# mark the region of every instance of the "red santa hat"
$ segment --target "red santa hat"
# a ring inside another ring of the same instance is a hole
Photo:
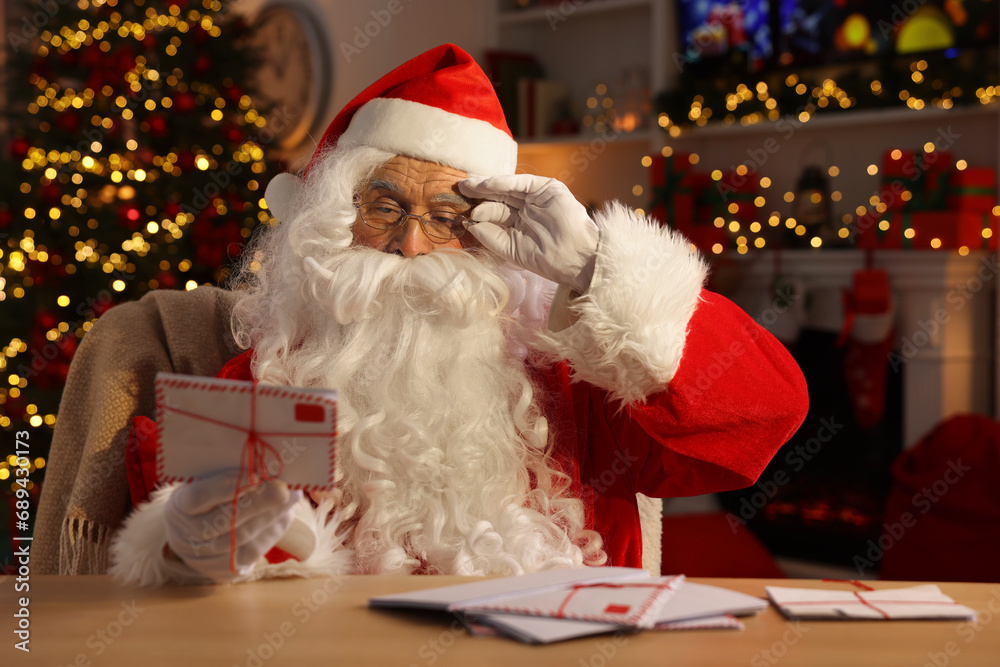
[[[517,145],[506,123],[503,112],[490,80],[471,56],[454,44],[444,44],[428,51],[399,66],[368,87],[345,106],[328,127],[306,170],[307,174],[323,153],[343,140],[457,168],[472,174],[487,176],[514,173],[517,160]]]

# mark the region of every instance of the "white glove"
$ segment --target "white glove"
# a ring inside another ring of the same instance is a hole
[[[486,248],[509,262],[582,294],[588,289],[593,275],[599,236],[598,228],[582,204],[578,202],[563,182],[554,179],[523,174],[481,178],[469,178],[459,182],[459,189],[467,197],[490,200],[475,207],[470,215],[472,221],[467,228]]]
[[[248,577],[257,561],[269,551],[283,536],[294,518],[294,506],[302,497],[301,490],[290,491],[284,482],[278,480],[263,482],[241,492],[237,500],[235,523],[236,544],[234,573],[230,568],[232,504],[238,473],[231,470],[183,485],[171,495],[165,509],[166,533],[170,549],[192,569],[220,583],[238,581]]]

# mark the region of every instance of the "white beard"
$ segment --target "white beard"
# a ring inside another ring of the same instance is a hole
[[[296,294],[282,294],[270,310],[285,320],[256,330],[254,374],[261,382],[339,390],[339,434],[336,502],[359,573],[517,574],[553,567],[600,565],[605,559],[598,534],[585,528],[583,503],[567,495],[570,479],[552,465],[547,455],[548,429],[524,366],[521,328],[505,310],[509,289],[490,258],[461,251],[437,251],[410,260],[363,247],[331,250],[318,261],[310,257],[301,266]]]

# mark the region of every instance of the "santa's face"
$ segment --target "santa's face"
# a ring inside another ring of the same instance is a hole
[[[419,216],[431,211],[443,211],[455,214],[468,214],[475,203],[460,194],[456,185],[468,175],[462,170],[406,156],[396,156],[378,169],[362,189],[359,201],[395,204],[409,214]],[[363,222],[360,213],[352,228],[353,238],[352,244],[364,246],[407,257],[423,255],[439,248],[465,248],[476,244],[471,233],[449,240],[434,239],[426,234],[417,218],[410,217],[397,227],[387,230],[377,230]]]

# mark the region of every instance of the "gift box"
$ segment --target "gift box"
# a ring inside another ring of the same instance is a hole
[[[732,172],[725,172],[715,187],[723,199],[725,210],[723,216],[727,220],[736,220],[742,223],[749,223],[758,219],[758,211],[755,201],[758,196],[758,179],[747,175],[742,175]]]
[[[948,181],[946,202],[949,209],[975,212],[980,213],[992,213],[994,208],[997,204],[996,181],[996,170],[992,168],[968,168],[964,170],[952,172]]]
[[[663,223],[674,227],[695,221],[695,202],[692,178],[693,167],[690,161],[690,153],[674,153],[666,157],[659,155],[653,157],[650,167],[650,188],[653,198],[649,206],[651,215]]]
[[[718,218],[722,218],[727,223],[732,220],[749,223],[757,219],[758,210],[754,202],[758,195],[757,180],[748,176],[741,176],[734,174],[727,174],[717,181],[708,174],[695,173],[690,177],[695,196],[695,220],[702,224],[713,223]]]
[[[907,203],[901,195],[904,191],[912,193],[919,171],[919,160],[915,151],[895,149],[883,152],[880,171],[881,179],[879,197],[889,211],[903,209]],[[892,156],[898,154],[897,158]]]
[[[865,249],[899,249],[903,248],[902,224],[893,211],[882,214],[871,211],[855,220],[853,242],[855,247]],[[882,229],[884,225],[887,229]]]
[[[882,153],[880,200],[886,205],[887,212],[905,209],[914,210],[941,210],[947,207],[946,201],[947,187],[954,162],[952,154],[947,151],[920,152],[908,150],[893,149]]]
[[[997,217],[991,213],[981,213],[969,211],[893,211],[883,215],[869,214],[858,219],[855,247],[869,249],[931,249],[950,250],[965,247],[971,250],[997,250]],[[884,221],[888,221],[888,229],[881,229],[879,225]]]
[[[919,211],[911,213],[904,213],[899,216],[902,223],[903,247],[915,249],[955,249],[966,247],[972,250],[997,250],[997,217],[989,213],[980,213],[969,211]],[[912,229],[912,235],[906,231]]]
[[[689,222],[679,225],[676,229],[682,234],[703,253],[712,254],[715,248],[718,244],[723,249],[730,248],[730,239],[725,229],[717,227],[711,223],[694,224]]]

